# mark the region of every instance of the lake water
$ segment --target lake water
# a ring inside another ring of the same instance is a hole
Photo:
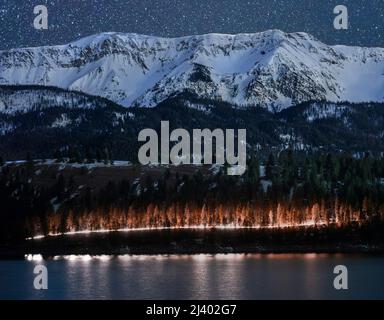
[[[384,299],[384,256],[307,254],[298,254],[234,255],[214,255],[134,256],[101,256],[97,257],[79,256],[55,257],[55,259],[43,260],[37,255],[30,261],[0,261],[0,299],[369,299]],[[49,273],[49,289],[41,292],[33,288],[34,268],[37,264],[45,264]],[[347,265],[349,276],[349,290],[338,291],[333,288],[334,270],[335,265]]]

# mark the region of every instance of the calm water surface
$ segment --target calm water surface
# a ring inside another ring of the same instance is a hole
[[[275,255],[237,255],[220,255],[128,256],[102,256],[98,257],[80,256],[57,257],[50,260],[42,260],[37,256],[34,261],[0,261],[0,299],[369,299],[384,299],[384,256],[346,255],[291,254]],[[349,271],[349,291],[336,291],[333,287],[333,270],[336,265],[346,265]],[[45,291],[38,291],[33,288],[33,269],[38,264],[44,264],[49,270],[49,289]]]

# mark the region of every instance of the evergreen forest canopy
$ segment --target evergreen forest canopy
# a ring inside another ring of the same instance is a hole
[[[89,169],[85,164],[76,170],[63,172],[59,165],[36,164],[32,159],[21,165],[2,164],[0,178],[0,200],[2,204],[0,236],[3,242],[35,236],[87,230],[115,230],[127,228],[155,228],[203,226],[210,228],[221,226],[274,228],[315,226],[321,228],[334,225],[347,226],[382,223],[384,218],[384,158],[373,158],[368,155],[361,159],[346,155],[322,155],[302,157],[291,151],[271,155],[263,162],[254,157],[249,159],[247,171],[242,177],[226,176],[224,166],[216,172],[200,166],[191,171],[183,168],[165,167],[147,169],[134,165],[118,173],[118,178],[108,179],[114,170],[123,170],[115,166]],[[98,178],[98,185],[92,185],[91,180]],[[51,183],[40,183],[47,180]]]

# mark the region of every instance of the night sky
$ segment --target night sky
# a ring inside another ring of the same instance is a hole
[[[170,37],[208,33],[249,33],[263,31],[269,29],[280,29],[287,32],[302,31],[310,33],[328,44],[340,44],[384,47],[384,0],[191,0],[0,0],[0,49],[5,49],[26,46],[49,45],[66,43],[84,36],[107,31],[130,32]],[[333,25],[333,8],[339,4],[346,5],[349,10],[350,30],[334,30]],[[49,30],[34,30],[33,25],[33,7],[39,4],[47,5],[49,12]]]

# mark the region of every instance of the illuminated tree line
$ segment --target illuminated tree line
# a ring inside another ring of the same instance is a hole
[[[261,161],[254,158],[249,159],[247,172],[243,177],[227,177],[225,167],[216,175],[200,170],[191,175],[177,173],[169,169],[164,169],[163,176],[156,178],[145,176],[140,182],[123,179],[119,181],[111,181],[97,191],[87,187],[74,197],[79,187],[71,180],[59,174],[54,185],[44,188],[36,186],[28,182],[33,170],[33,163],[28,164],[17,171],[3,165],[0,181],[0,198],[2,205],[2,220],[9,223],[0,232],[9,236],[31,236],[41,234],[53,234],[86,230],[112,230],[137,228],[224,227],[282,228],[288,227],[366,224],[384,220],[384,159],[367,156],[359,159],[346,155],[326,155],[302,157],[291,152],[284,152],[277,155],[270,155],[263,163],[264,170],[260,170]],[[51,199],[60,204],[56,209]]]

